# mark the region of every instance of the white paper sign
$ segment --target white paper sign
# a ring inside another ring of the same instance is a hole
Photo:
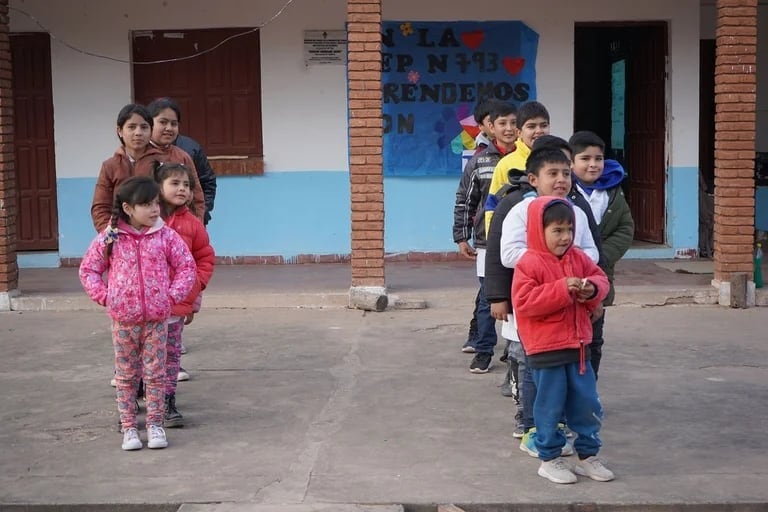
[[[340,64],[345,65],[347,61],[347,33],[343,30],[308,30],[304,32],[304,58],[306,66],[321,64]]]

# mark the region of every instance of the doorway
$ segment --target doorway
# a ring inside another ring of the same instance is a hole
[[[606,157],[618,160],[629,174],[624,189],[635,223],[635,239],[661,245],[665,240],[665,200],[666,98],[667,25],[663,22],[628,22],[624,23],[576,23],[575,28],[575,63],[574,130],[590,130],[598,134],[606,143]]]
[[[17,192],[17,251],[58,251],[58,220],[54,142],[50,39],[48,33],[12,33],[10,38],[13,78],[12,82],[14,107],[14,139]]]

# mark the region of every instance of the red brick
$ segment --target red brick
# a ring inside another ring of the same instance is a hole
[[[729,54],[723,55],[718,55],[715,62],[716,66],[727,64],[734,64],[755,65],[757,61],[756,54],[754,52],[750,54],[734,55]]]
[[[739,36],[748,36],[757,37],[757,25],[749,26],[744,26],[740,24],[725,24],[716,28],[716,37]]]
[[[747,207],[754,208],[755,204],[754,197],[724,197],[719,194],[715,196],[714,200],[715,207],[721,206],[724,207]]]

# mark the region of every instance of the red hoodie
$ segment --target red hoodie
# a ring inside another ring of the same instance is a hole
[[[609,290],[608,279],[602,270],[580,249],[571,245],[562,257],[558,257],[549,251],[545,242],[543,216],[545,208],[553,202],[562,202],[572,207],[567,200],[550,196],[542,196],[534,200],[528,207],[527,241],[528,248],[515,267],[512,289],[513,306],[519,332],[526,354],[530,356],[549,352],[579,349],[579,360],[583,368],[585,357],[585,347],[592,342],[592,327],[589,314],[606,296]],[[596,288],[596,294],[584,303],[578,302],[573,294],[567,290],[567,277],[587,278]]]

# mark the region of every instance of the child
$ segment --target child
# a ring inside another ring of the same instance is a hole
[[[213,209],[217,187],[216,175],[209,162],[205,153],[199,144],[192,138],[179,134],[179,126],[181,122],[181,111],[176,102],[170,98],[157,98],[149,106],[150,115],[158,121],[154,125],[158,127],[158,134],[153,131],[152,139],[157,146],[162,147],[168,144],[168,140],[172,140],[171,144],[181,149],[191,157],[198,180],[203,192],[205,205],[205,211],[203,220],[204,226],[208,223],[211,217],[210,213]],[[174,159],[175,163],[185,163]]]
[[[610,283],[610,289],[603,306],[612,306],[615,292],[613,287],[615,265],[630,247],[634,236],[634,224],[630,210],[621,187],[625,174],[620,164],[614,160],[604,160],[605,144],[601,138],[591,131],[578,131],[570,138],[569,143],[573,151],[573,189],[569,197],[574,201],[584,198],[589,206],[599,230],[601,255],[600,265],[607,275]],[[599,314],[593,325],[593,337],[591,347],[591,362],[597,380],[601,359],[603,342],[604,314]]]
[[[138,382],[142,375],[145,383],[146,417],[149,448],[165,448],[168,444],[163,426],[167,321],[173,305],[182,301],[191,291],[196,279],[195,263],[186,245],[176,232],[164,225],[160,216],[159,187],[150,177],[131,177],[118,187],[114,202],[113,214],[108,228],[93,240],[78,270],[81,283],[92,300],[106,307],[111,318],[115,359],[117,399],[123,435],[122,450],[137,450],[143,447],[137,428],[135,402]],[[101,279],[105,270],[108,274],[106,283]]]
[[[182,150],[174,146],[172,150],[164,150],[151,144],[151,136],[154,126],[153,118],[144,106],[136,104],[128,104],[119,111],[117,122],[117,133],[121,146],[110,159],[103,162],[95,187],[91,210],[92,219],[97,232],[102,232],[110,222],[115,191],[123,181],[132,176],[151,176],[154,161],[174,161],[192,165],[190,157]],[[195,187],[195,200],[202,213],[204,206],[202,191]]]
[[[597,481],[611,481],[615,476],[597,456],[601,445],[599,434],[603,413],[596,388],[596,381],[587,354],[592,337],[590,314],[607,295],[609,286],[606,275],[583,251],[573,246],[574,230],[578,223],[573,208],[565,199],[542,195],[530,204],[527,225],[527,250],[517,263],[513,279],[512,296],[518,328],[537,389],[534,405],[534,415],[537,433],[535,439],[536,447],[541,463],[537,474],[555,483],[576,483],[576,474],[587,476]],[[574,445],[578,460],[572,469],[560,455],[567,440],[557,425],[565,413],[570,427],[577,435]]]
[[[527,249],[527,226],[528,208],[538,195],[556,196],[565,199],[571,188],[570,156],[560,147],[555,144],[535,149],[526,162],[526,171],[529,184],[535,190],[525,194],[523,199],[512,208],[502,222],[499,257],[504,267],[513,268]],[[522,405],[522,425],[523,435],[519,448],[533,457],[538,457],[534,441],[535,433],[533,417],[533,405],[536,394],[536,388],[529,368],[525,368],[521,381],[522,392],[519,399]],[[596,263],[599,259],[599,250],[595,244],[589,226],[587,214],[579,208],[574,208],[574,214],[576,219],[574,244],[582,250]],[[568,443],[562,453],[569,456],[572,452],[572,447]],[[503,335],[512,330],[506,321],[502,328]],[[512,355],[519,357],[518,361],[524,358],[519,352]],[[512,344],[510,349],[523,347]],[[509,339],[514,339],[514,335],[507,335]]]
[[[174,306],[168,324],[165,395],[165,428],[183,427],[183,417],[176,407],[176,392],[180,361],[183,326],[191,323],[197,310],[198,299],[210,280],[215,265],[215,255],[204,226],[191,212],[191,185],[194,181],[193,171],[181,164],[156,162],[154,177],[160,188],[161,207],[162,215],[167,225],[179,234],[190,250],[197,266],[197,278],[193,289],[185,299]]]
[[[489,191],[489,198],[493,197],[504,184],[508,183],[508,174],[511,169],[524,169],[532,147],[535,140],[540,137],[549,134],[550,128],[550,116],[545,106],[538,102],[532,101],[522,105],[518,112],[516,123],[519,134],[513,150],[506,156],[500,160],[494,171]],[[495,204],[488,204],[485,209],[485,227],[487,232],[489,228]]]
[[[476,269],[480,282],[480,289],[477,302],[478,334],[474,347],[476,354],[470,366],[470,373],[487,373],[490,369],[493,350],[497,340],[494,320],[490,316],[489,306],[482,291],[485,256],[485,234],[482,211],[493,171],[500,158],[510,150],[514,143],[516,133],[514,128],[516,110],[513,104],[505,102],[496,102],[491,113],[492,131],[495,140],[490,146],[473,156],[466,165],[456,195],[453,230],[454,241],[458,244],[460,253],[467,258],[476,260]],[[474,233],[474,251],[467,242]]]

